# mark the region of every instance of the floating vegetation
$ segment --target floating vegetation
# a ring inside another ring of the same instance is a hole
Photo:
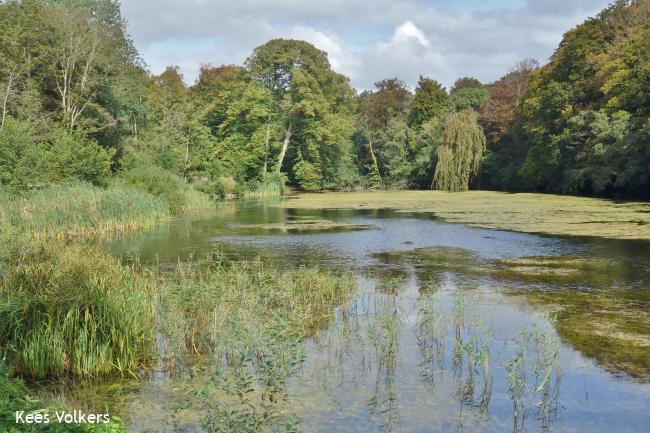
[[[514,194],[486,191],[472,191],[453,193],[438,191],[387,191],[314,194],[301,194],[277,205],[288,208],[317,209],[390,209],[418,212],[431,212],[445,220],[474,226],[531,233],[588,236],[621,239],[650,239],[650,202],[618,202],[610,200],[580,197],[525,193]]]
[[[616,259],[568,256],[542,256],[491,260],[481,259],[466,249],[435,246],[406,251],[395,251],[376,254],[372,256],[392,265],[408,263],[416,268],[420,274],[433,278],[441,272],[452,272],[458,275],[479,279],[487,277],[499,283],[504,293],[525,297],[531,304],[556,314],[556,327],[561,337],[569,344],[612,372],[623,372],[645,381],[650,380],[650,360],[646,354],[650,345],[650,298],[648,288],[625,285],[628,280],[642,281],[648,278],[648,268],[633,271]]]
[[[360,230],[367,230],[375,227],[371,225],[348,223],[323,219],[313,219],[303,218],[301,219],[287,220],[283,222],[277,223],[237,225],[234,228],[247,231],[264,231],[282,233],[308,233],[331,232],[353,231]]]

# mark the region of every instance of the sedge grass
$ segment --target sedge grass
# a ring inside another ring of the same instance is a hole
[[[224,266],[217,264],[202,267],[195,264],[182,264],[171,278],[167,276],[162,277],[163,285],[162,295],[163,315],[168,318],[174,333],[178,335],[177,327],[181,326],[184,349],[197,354],[205,353],[214,348],[217,343],[226,350],[232,346],[237,346],[245,335],[259,334],[275,318],[281,318],[293,334],[303,337],[308,335],[331,320],[334,308],[345,300],[353,290],[353,284],[349,274],[340,275],[318,268],[279,269],[257,260],[234,263]]]
[[[112,234],[152,225],[170,215],[170,209],[165,200],[142,191],[120,185],[116,185],[105,189],[82,183],[75,183],[58,186],[53,186],[27,193],[21,196],[11,196],[5,193],[0,195],[0,238],[5,238],[13,234],[24,234],[34,238],[48,239],[57,238],[74,238],[105,234]]]
[[[9,246],[3,253],[0,286],[0,349],[13,374],[34,378],[74,376],[79,377],[94,377],[113,373],[136,374],[141,366],[146,365],[151,355],[154,336],[154,308],[152,290],[145,279],[107,254],[90,247],[53,242],[31,241]]]

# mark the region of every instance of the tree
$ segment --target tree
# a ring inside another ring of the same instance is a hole
[[[451,109],[451,102],[447,93],[443,86],[435,80],[426,77],[420,76],[409,115],[409,126],[418,128],[425,122],[430,120],[435,117],[438,118],[444,117]]]
[[[490,94],[488,86],[486,86],[477,79],[469,77],[457,79],[450,92],[450,98],[456,111],[463,111],[468,108],[472,108],[473,110],[478,112],[484,101],[488,99]]]
[[[535,60],[529,59],[525,59],[517,64],[511,71],[492,85],[489,93],[489,97],[480,107],[480,123],[483,127],[489,143],[498,143],[510,130],[514,122],[516,110],[520,103],[527,89],[530,74],[539,66]]]
[[[168,67],[164,72],[157,76],[152,77],[148,104],[151,115],[150,137],[141,146],[155,147],[155,160],[163,167],[174,172],[187,179],[192,174],[206,169],[210,144],[210,136],[209,129],[203,124],[199,111],[195,109],[181,75],[176,67]]]
[[[269,140],[273,141],[273,131],[282,130],[275,171],[279,172],[285,167],[292,179],[296,180],[294,167],[302,160],[309,162],[320,175],[324,185],[338,182],[340,177],[340,165],[350,151],[351,123],[347,120],[351,114],[351,101],[354,94],[347,79],[332,71],[326,53],[303,41],[275,39],[255,49],[252,55],[246,60],[246,66],[253,79],[269,91],[272,97],[267,120],[267,125],[276,124],[267,128]]]
[[[477,174],[486,148],[486,140],[482,130],[477,120],[477,114],[470,109],[459,113],[452,114],[448,119],[445,127],[443,141],[436,151],[436,166],[432,184],[432,188],[437,190],[460,191],[467,190],[472,176]]]
[[[103,128],[115,121],[110,113],[97,102],[98,96],[110,83],[121,66],[135,61],[133,47],[123,34],[124,23],[119,14],[119,5],[109,0],[97,1],[74,2],[75,7],[66,7],[66,2],[55,2],[48,7],[48,13],[53,31],[53,38],[51,51],[54,81],[61,111],[61,121],[65,128],[71,131],[77,126],[86,112],[93,111],[93,119],[86,124],[86,128]]]
[[[409,136],[408,131],[407,118],[412,95],[403,82],[395,78],[388,78],[375,83],[375,92],[365,92],[361,94],[358,101],[360,114],[357,126],[357,154],[363,163],[371,181],[371,186],[376,187],[390,186],[395,187],[405,187],[409,182],[406,164]]]

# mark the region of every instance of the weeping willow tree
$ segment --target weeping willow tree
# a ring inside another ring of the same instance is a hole
[[[478,114],[470,108],[461,112],[452,114],[448,119],[444,130],[443,143],[436,149],[436,166],[431,189],[454,191],[464,191],[468,189],[471,177],[478,172],[481,160],[486,150],[486,139],[482,129],[478,122]]]

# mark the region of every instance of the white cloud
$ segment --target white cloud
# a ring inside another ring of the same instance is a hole
[[[411,21],[407,21],[397,27],[395,31],[391,40],[391,44],[394,45],[408,44],[412,41],[415,41],[424,47],[430,47],[431,44],[422,31]]]
[[[202,64],[242,63],[255,47],[274,37],[302,39],[329,53],[330,61],[334,69],[350,77],[354,86],[362,89],[385,77],[397,76],[413,87],[420,74],[435,78],[448,87],[460,76],[471,75],[487,82],[497,79],[519,60],[527,56],[545,62],[561,39],[563,33],[606,6],[611,0],[498,0],[488,3],[475,0],[329,0],[325,2],[309,2],[301,0],[122,0],[123,15],[129,20],[129,31],[152,72],[160,72],[168,65],[179,65],[188,82],[192,82]]]

